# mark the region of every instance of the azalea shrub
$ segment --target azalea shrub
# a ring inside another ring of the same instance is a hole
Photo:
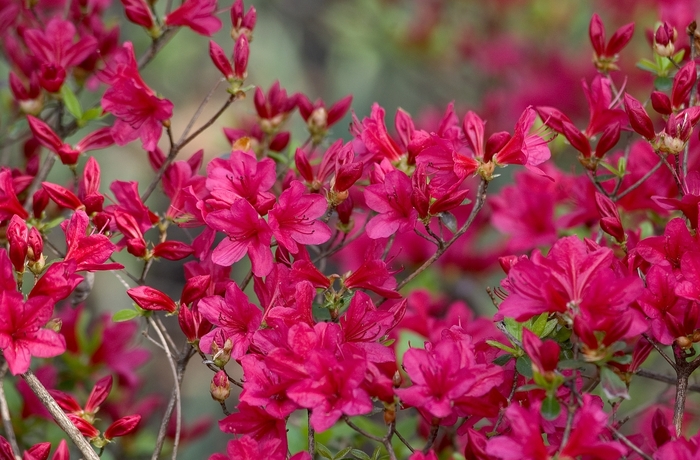
[[[0,28],[5,104],[0,131],[0,383],[0,459],[176,458],[183,447],[209,433],[223,446],[218,453],[190,454],[211,459],[478,459],[690,459],[700,455],[693,380],[700,363],[696,345],[700,340],[700,162],[698,72],[700,39],[691,2],[659,2],[656,23],[616,23],[589,15],[583,81],[552,98],[518,106],[508,131],[490,126],[484,115],[501,106],[485,102],[483,111],[450,103],[437,116],[388,111],[379,104],[352,110],[352,94],[330,102],[274,84],[263,88],[247,76],[258,12],[241,0],[225,5],[212,0],[174,2],[53,0],[0,0]],[[183,127],[172,120],[179,107],[141,75],[177,32],[210,37],[226,26],[232,38],[212,41],[201,51],[221,76]],[[120,151],[137,148],[151,167],[151,180],[142,184],[125,177],[103,182],[100,150]],[[223,129],[231,148],[223,154],[199,148],[223,114],[244,108],[256,113],[248,122]],[[440,25],[443,2],[417,2],[409,43],[423,43]],[[210,419],[196,419],[183,404],[184,375],[206,376]],[[95,278],[111,274],[122,282],[120,308],[89,305],[100,289]],[[182,282],[182,290],[157,287],[151,271],[170,266]],[[456,290],[465,279],[491,303],[469,306]],[[148,35],[148,45],[140,47],[120,35],[120,19]],[[636,29],[646,29],[646,47],[630,47]],[[343,121],[350,118],[348,139],[337,138]],[[495,111],[496,127],[509,118],[503,107]],[[587,101],[585,114],[571,108],[576,98]],[[555,79],[559,73],[548,64],[538,70]],[[224,100],[211,97],[221,84],[227,88]],[[289,126],[296,120],[306,128],[301,137]],[[611,5],[618,20],[626,11]]]

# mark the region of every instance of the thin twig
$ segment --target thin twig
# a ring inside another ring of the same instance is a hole
[[[182,382],[187,364],[193,355],[191,345],[186,344],[183,349],[178,360],[177,369],[177,377],[176,388],[173,389],[170,400],[162,419],[151,460],[158,460],[165,440],[168,425],[179,394],[179,388]]]
[[[168,343],[163,332],[161,329],[162,323],[154,321],[153,320],[154,328],[160,339],[166,354],[167,360],[171,368],[173,374],[174,384],[174,389],[176,396],[176,430],[173,444],[172,459],[176,460],[181,428],[182,417],[181,408],[181,401],[180,386],[178,372],[174,359],[168,347]]]
[[[415,450],[406,439],[402,436],[398,430],[394,429],[394,433],[397,437],[411,452],[415,452]]]
[[[78,429],[70,420],[46,389],[33,373],[30,369],[26,373],[20,374],[30,388],[49,412],[62,430],[66,433],[71,440],[78,448],[86,460],[99,460],[99,457],[90,444],[83,436]]]
[[[0,367],[0,416],[1,416],[6,438],[10,444],[14,455],[17,460],[22,460],[21,452],[17,442],[6,397],[4,390],[4,379],[9,368],[7,361],[3,360],[2,364]]]
[[[663,161],[659,161],[656,165],[637,181],[618,195],[614,195],[610,198],[614,201],[620,200],[622,198],[640,186],[650,177],[663,165]]]
[[[489,182],[483,179],[482,178],[477,193],[476,201],[467,220],[458,231],[454,234],[452,238],[446,242],[443,247],[438,249],[426,262],[399,283],[396,289],[398,291],[405,286],[417,276],[433,264],[438,258],[442,256],[451,245],[468,230],[478,213],[484,205],[486,198],[486,194]]]
[[[224,80],[222,76],[217,82],[200,104],[197,110],[188,123],[179,140],[178,143],[179,144],[186,138],[195,123],[201,114],[204,108],[212,98],[216,90]]]
[[[422,450],[423,454],[427,454],[429,452],[433,445],[437,437],[438,432],[440,427],[439,424],[432,424],[430,432],[426,444]]]
[[[645,453],[637,446],[617,430],[613,427],[609,427],[615,437],[645,460],[655,460]]]
[[[379,442],[383,442],[383,437],[376,436],[370,433],[356,425],[350,420],[348,416],[344,416],[343,419],[349,427],[363,436],[369,439]]]
[[[645,369],[638,369],[634,374],[641,377],[669,384],[675,386],[677,382],[676,378],[669,375],[665,375],[656,373]],[[686,389],[690,392],[696,392],[700,393],[700,385],[690,385],[690,383]]]
[[[311,422],[312,410],[308,408],[307,412],[308,430],[308,452],[311,458],[314,458],[315,453],[316,449],[315,442],[315,432],[312,426]]]
[[[648,341],[666,361],[674,370],[678,370],[676,365],[673,361],[659,346],[648,334],[644,333],[641,335]]]

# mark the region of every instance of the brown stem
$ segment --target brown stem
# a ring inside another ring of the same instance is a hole
[[[638,446],[633,443],[626,437],[613,427],[609,427],[615,438],[619,439],[620,441],[639,455],[642,459],[647,460],[654,460],[654,459],[642,451]]]
[[[3,360],[2,365],[0,368],[0,416],[1,416],[6,438],[10,444],[15,457],[20,460],[21,456],[21,452],[16,439],[7,401],[4,390],[4,379],[9,368],[7,361]]]
[[[83,456],[88,460],[99,460],[99,457],[90,444],[83,436],[75,425],[73,424],[43,385],[36,377],[30,369],[23,374],[20,374],[32,391],[38,397],[42,404],[49,412],[62,430],[66,433],[71,440],[78,448]]]
[[[142,202],[145,202],[151,195],[162,178],[166,170],[172,163],[181,149],[214,123],[233,102],[236,98],[236,95],[231,95],[222,106],[212,117],[193,133],[190,136],[180,140],[178,142],[171,146],[170,151],[168,156],[157,172],[156,176],[151,182],[141,198]]]
[[[663,165],[663,161],[659,161],[656,165],[637,181],[621,193],[612,197],[613,201],[616,201],[622,198],[640,186]]]
[[[344,416],[343,419],[349,427],[363,436],[369,439],[379,442],[383,442],[383,438],[372,434],[368,432],[356,425],[350,420],[348,416]]]
[[[672,368],[677,371],[677,365],[673,361],[653,339],[647,334],[643,333],[642,335],[657,351]]]
[[[433,445],[437,437],[438,432],[439,432],[440,425],[436,423],[432,425],[427,442],[426,443],[426,444],[422,450],[423,454],[427,454],[429,452]]]
[[[635,372],[635,375],[645,378],[673,385],[677,384],[677,378],[667,375],[660,374],[644,369],[640,369]],[[688,384],[687,391],[692,392],[700,392],[700,385],[692,385]]]
[[[417,276],[433,264],[438,258],[442,256],[451,245],[468,230],[471,225],[484,204],[486,199],[486,194],[489,182],[483,179],[482,178],[477,193],[476,201],[467,220],[457,232],[440,248],[422,265],[403,280],[397,287],[397,291],[401,289],[405,286]]]
[[[173,389],[168,405],[162,419],[151,460],[158,460],[163,447],[169,422],[178,397],[179,391],[187,364],[193,355],[191,345],[187,344],[184,347],[177,362],[177,377],[176,388]]]
[[[308,453],[313,460],[315,453],[316,449],[315,442],[315,432],[312,426],[311,421],[312,410],[308,408],[307,412],[308,430]]]

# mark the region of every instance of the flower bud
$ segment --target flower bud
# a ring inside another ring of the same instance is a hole
[[[230,395],[230,383],[226,374],[224,371],[218,371],[214,376],[210,384],[210,393],[213,399],[218,402],[223,403]]]
[[[47,206],[49,202],[49,196],[43,188],[40,188],[34,193],[32,201],[32,209],[34,217],[38,219],[41,218],[41,215]]]
[[[675,51],[675,46],[674,44],[678,35],[676,29],[666,22],[665,22],[656,29],[654,36],[654,50],[660,57],[672,57]]]
[[[7,239],[9,243],[10,249],[9,253],[11,262],[18,273],[24,273],[25,260],[28,250],[28,245],[27,241],[28,235],[26,224],[23,219],[16,215],[13,215],[7,228]]]
[[[249,56],[249,41],[245,35],[241,35],[236,42],[234,49],[234,56],[233,60],[234,68],[234,74],[235,78],[241,81],[245,80],[247,73],[247,68]]]
[[[222,346],[221,343],[223,338],[223,334],[219,334],[217,333],[211,345],[212,356],[212,360],[217,367],[223,368],[230,360],[233,344],[230,338],[226,338]]]
[[[233,80],[234,76],[233,69],[223,49],[214,41],[210,41],[209,52],[210,57],[212,61],[219,71],[223,74],[225,78],[229,81]]]
[[[110,425],[104,433],[104,438],[109,441],[114,438],[127,435],[135,431],[141,419],[141,415],[129,415],[119,419]]]
[[[658,91],[654,91],[651,95],[651,103],[653,108],[657,112],[664,115],[668,115],[672,113],[672,109],[671,102],[668,96],[663,93]]]
[[[128,289],[127,293],[138,306],[145,310],[157,311],[160,310],[166,311],[171,314],[177,310],[177,306],[175,303],[170,297],[158,290],[148,286],[139,286],[139,287]]]

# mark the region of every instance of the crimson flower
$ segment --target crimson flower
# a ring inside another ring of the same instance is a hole
[[[86,235],[89,219],[83,210],[78,210],[71,216],[70,220],[62,222],[61,226],[66,236],[67,251],[64,260],[69,261],[74,260],[77,264],[75,271],[115,270],[123,268],[122,264],[114,263],[106,264],[104,263],[112,254],[116,250],[116,246],[105,235],[99,234]]]
[[[30,51],[39,61],[41,65],[38,73],[41,86],[49,92],[58,92],[66,77],[68,69],[79,64],[95,51],[98,42],[93,36],[84,36],[74,43],[74,37],[76,33],[76,27],[70,22],[58,18],[54,18],[49,21],[44,30],[34,29],[25,31],[23,35],[26,44]]]
[[[372,185],[365,188],[364,195],[367,206],[371,209],[379,213],[368,222],[366,227],[367,235],[374,239],[388,237],[398,232],[399,234],[411,231],[415,226],[418,214],[412,203],[412,185],[411,180],[403,171],[395,170],[386,174],[384,183]]]
[[[75,148],[61,141],[58,135],[43,121],[33,116],[29,115],[28,120],[30,128],[34,136],[42,145],[58,155],[62,163],[68,165],[76,165],[80,154],[88,151],[106,148],[114,143],[110,128],[101,128],[91,133],[75,145]]]
[[[330,238],[331,232],[327,224],[316,219],[324,215],[328,206],[327,201],[322,195],[305,193],[307,188],[299,181],[294,181],[280,196],[278,201],[270,211],[268,221],[270,228],[278,243],[293,253],[297,253],[299,249],[298,244],[322,244]]]
[[[273,205],[276,197],[268,191],[274,184],[276,179],[275,164],[271,157],[259,161],[251,154],[235,149],[230,155],[229,159],[218,158],[211,161],[207,167],[206,188],[210,191],[212,196],[226,204],[230,205],[241,198],[245,199],[257,210],[260,215],[265,215]]]
[[[216,265],[229,266],[243,258],[247,253],[251,259],[253,275],[261,277],[270,273],[273,264],[272,255],[270,248],[272,233],[266,221],[261,218],[253,207],[245,200],[239,199],[228,209],[213,211],[207,215],[206,222],[211,228],[224,232],[229,237],[219,243],[212,253],[212,260]]]
[[[0,347],[13,375],[24,373],[29,369],[31,357],[35,356],[45,358],[53,357],[62,354],[66,348],[65,338],[53,330],[44,328],[53,313],[54,300],[50,297],[44,296],[32,297],[25,302],[22,295],[15,291],[1,291],[0,296]]]
[[[266,457],[275,458],[281,454],[283,459],[286,455],[287,449],[287,437],[285,420],[274,417],[270,415],[263,409],[241,402],[238,407],[239,412],[230,415],[219,421],[219,426],[221,431],[238,435],[247,435],[259,442],[274,441],[278,440],[281,441],[273,450],[266,452]]]
[[[287,392],[288,397],[301,406],[311,409],[310,424],[316,431],[324,431],[330,428],[343,415],[352,416],[366,414],[372,411],[372,403],[368,394],[360,385],[364,379],[367,364],[365,360],[359,359],[354,359],[338,362],[335,357],[324,354],[312,354],[304,367],[311,376],[291,386]]]
[[[455,402],[461,398],[482,396],[502,382],[502,369],[496,365],[477,364],[473,346],[469,340],[455,340],[446,337],[435,344],[427,342],[425,349],[410,348],[404,356],[403,366],[412,382],[411,387],[394,390],[405,404],[422,409],[432,417],[443,419],[455,415],[454,410]]]
[[[217,4],[217,0],[186,0],[180,7],[173,11],[165,17],[165,24],[171,26],[185,26],[202,35],[210,36],[217,32],[222,26],[222,22],[215,15]]]
[[[125,42],[123,48],[117,50],[106,68],[99,75],[102,81],[111,86],[105,92],[102,98],[102,106],[105,111],[114,114],[117,119],[111,131],[115,142],[122,146],[140,137],[144,149],[148,151],[155,149],[162,133],[162,123],[170,118],[172,114],[173,105],[169,100],[160,98],[144,83],[139,74],[138,67],[131,42]]]
[[[234,283],[230,283],[226,291],[225,298],[218,296],[211,296],[201,299],[198,304],[199,313],[212,324],[218,327],[202,337],[200,343],[201,350],[210,350],[212,341],[219,328],[224,331],[225,336],[233,342],[233,348],[231,354],[232,359],[239,359],[245,355],[250,345],[253,334],[259,329],[262,321],[262,313],[259,308],[250,302],[246,294]]]

